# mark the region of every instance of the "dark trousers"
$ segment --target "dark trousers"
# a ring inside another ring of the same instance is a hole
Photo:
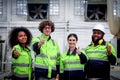
[[[17,76],[12,76],[12,80],[29,80],[28,77],[24,78],[16,77]]]
[[[35,80],[55,80],[55,78],[50,78],[52,79],[41,77],[35,77]]]

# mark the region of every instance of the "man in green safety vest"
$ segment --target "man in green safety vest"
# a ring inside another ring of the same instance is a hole
[[[56,77],[59,71],[58,66],[59,68],[59,60],[60,52],[59,47],[57,41],[53,40],[50,35],[53,31],[54,33],[55,26],[54,28],[54,23],[49,20],[44,20],[46,21],[41,22],[39,26],[39,32],[40,30],[42,34],[38,37],[33,38],[32,41],[32,47],[35,53],[35,63],[34,67],[36,68],[34,68],[35,72],[35,80],[55,80]]]
[[[87,77],[88,80],[110,80],[110,65],[113,64],[113,65],[115,64],[117,59],[116,52],[114,48],[111,43],[105,41],[103,38],[105,34],[105,26],[101,25],[103,24],[100,24],[96,25],[93,29],[92,40],[91,44],[86,47],[85,50],[86,54],[88,58],[88,60],[86,66],[85,65],[85,70]]]

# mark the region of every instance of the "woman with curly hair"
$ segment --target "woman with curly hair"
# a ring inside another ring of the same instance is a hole
[[[12,71],[13,73],[12,80],[31,80],[32,68],[32,59],[30,51],[31,50],[27,47],[29,46],[31,42],[32,36],[31,32],[26,28],[24,27],[16,27],[18,28],[13,28],[15,29],[11,30],[9,37],[9,44],[11,48],[12,56]]]

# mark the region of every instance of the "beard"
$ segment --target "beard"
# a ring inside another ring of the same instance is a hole
[[[94,44],[98,44],[99,40],[103,39],[102,38],[92,37],[92,41]]]

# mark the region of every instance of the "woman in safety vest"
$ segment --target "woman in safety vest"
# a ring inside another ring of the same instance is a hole
[[[77,48],[76,46],[78,39],[77,35],[73,33],[71,34],[69,34],[67,38],[67,41],[69,45],[69,47],[68,51],[64,52],[61,56],[60,61],[60,80],[85,80],[84,67],[85,62],[86,64],[87,59],[86,54],[85,56],[84,52],[81,51],[79,47]]]
[[[14,28],[11,32],[9,36],[9,42],[10,46],[12,49],[12,71],[13,73],[12,80],[31,80],[32,68],[32,58],[30,53],[30,49],[28,47],[31,41],[32,37],[31,33],[27,28],[23,27],[17,27],[19,28]]]
[[[42,34],[38,37],[33,38],[32,41],[32,46],[33,50],[35,53],[35,61],[34,65],[35,75],[35,80],[55,80],[56,76],[57,77],[59,76],[57,75],[59,72],[59,60],[60,52],[59,47],[57,41],[52,39],[50,34],[53,32],[54,32],[55,28],[54,23],[52,21],[48,20],[45,20],[40,23],[39,28],[38,28],[41,33]]]

